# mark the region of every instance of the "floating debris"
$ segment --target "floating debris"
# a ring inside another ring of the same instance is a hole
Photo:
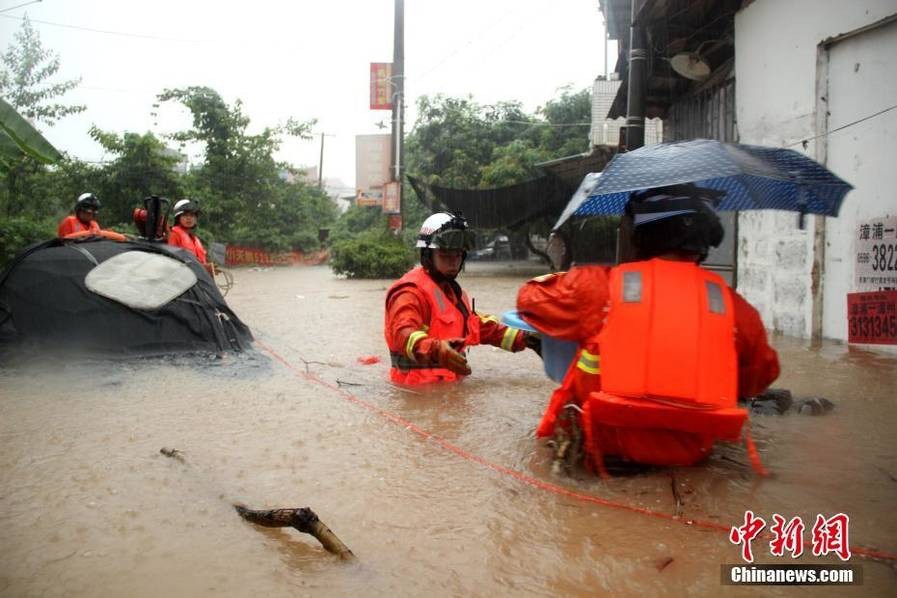
[[[267,510],[254,510],[240,504],[235,504],[234,506],[239,515],[249,522],[265,527],[292,527],[303,533],[309,534],[315,537],[327,551],[337,555],[344,560],[351,560],[355,558],[354,554],[318,517],[310,508],[286,508]]]

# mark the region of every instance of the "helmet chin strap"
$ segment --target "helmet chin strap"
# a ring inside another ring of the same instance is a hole
[[[454,282],[457,276],[447,276],[437,270],[433,257],[433,249],[429,248],[421,248],[420,264],[434,281],[438,282]],[[462,255],[462,259],[459,270],[463,269],[468,252],[464,251]]]

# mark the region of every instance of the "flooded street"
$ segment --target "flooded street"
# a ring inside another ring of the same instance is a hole
[[[550,474],[551,453],[533,434],[553,387],[534,352],[512,355],[487,346],[471,349],[472,376],[462,384],[428,393],[404,391],[387,384],[388,357],[383,339],[383,297],[389,281],[341,281],[326,267],[234,271],[235,285],[226,300],[257,337],[256,351],[245,355],[75,364],[60,360],[39,364],[0,364],[0,596],[324,596],[653,595],[796,594],[807,590],[783,587],[734,588],[720,586],[720,564],[740,562],[739,551],[720,529],[676,521],[675,484],[682,502],[681,517],[728,526],[741,524],[747,508],[771,522],[772,513],[804,517],[807,549],[800,563],[837,564],[839,559],[812,557],[808,534],[817,514],[849,514],[851,546],[897,553],[897,360],[831,343],[814,348],[794,339],[774,338],[784,372],[774,387],[790,389],[796,397],[821,396],[836,403],[829,416],[753,416],[752,433],[771,476],[762,480],[751,471],[743,445],[722,446],[700,467],[655,471],[603,481],[582,472],[561,479]],[[358,556],[356,563],[340,563],[311,537],[292,530],[262,529],[242,521],[232,509],[236,501],[254,508],[310,507]],[[497,314],[514,307],[517,288],[531,273],[502,264],[474,264],[460,279],[481,312]],[[895,596],[897,576],[895,564],[855,556],[850,563],[863,566],[863,586],[846,589],[856,595]],[[753,542],[758,563],[791,563],[790,557],[772,557],[764,540]],[[584,496],[649,510],[662,517],[583,500]],[[158,454],[163,446],[184,451],[185,464]],[[843,596],[845,587],[813,588],[814,595]],[[382,363],[363,366],[358,357],[378,355]]]

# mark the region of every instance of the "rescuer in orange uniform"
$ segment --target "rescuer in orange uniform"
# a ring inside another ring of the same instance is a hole
[[[57,235],[60,238],[64,238],[69,235],[76,233],[99,233],[101,229],[96,220],[96,216],[100,207],[100,203],[97,197],[92,193],[84,193],[79,196],[73,209],[73,213],[62,220],[58,226]]]
[[[171,229],[168,239],[168,244],[173,246],[180,247],[194,254],[199,262],[213,275],[212,265],[208,263],[205,250],[199,238],[195,233],[199,215],[201,211],[196,203],[189,199],[181,199],[174,206],[173,216],[175,224]]]
[[[557,427],[573,420],[582,428],[586,459],[604,475],[604,456],[615,456],[631,462],[654,465],[692,465],[707,456],[716,440],[738,441],[748,412],[737,406],[737,398],[757,395],[779,376],[778,354],[769,345],[759,313],[717,275],[698,266],[723,239],[723,229],[710,203],[721,193],[685,184],[633,193],[626,211],[633,217],[633,240],[639,260],[610,268],[599,266],[575,266],[568,272],[540,277],[525,284],[518,294],[518,309],[522,318],[546,335],[577,342],[579,350],[560,388],[556,390],[536,432],[539,437],[553,436]],[[758,471],[763,471],[749,436],[745,434],[752,462]]]
[[[407,273],[389,288],[386,295],[385,338],[391,355],[392,367],[390,373],[391,380],[397,383],[411,385],[454,381],[471,373],[465,354],[465,347],[487,343],[515,353],[529,347],[538,351],[539,339],[520,330],[502,325],[494,317],[476,313],[467,294],[455,280],[463,265],[468,250],[472,249],[474,237],[464,217],[442,212],[431,215],[424,221],[416,245],[420,250],[420,264]]]

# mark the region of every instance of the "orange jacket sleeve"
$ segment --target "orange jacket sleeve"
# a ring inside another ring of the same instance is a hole
[[[386,325],[387,343],[390,348],[408,356],[408,341],[412,334],[418,331],[424,331],[428,328],[431,315],[429,305],[416,287],[410,285],[395,291],[389,299],[386,308]],[[428,336],[418,340],[412,338],[413,344],[411,348],[415,360],[419,361],[427,359],[435,349],[438,339],[433,339]]]
[[[556,338],[579,342],[600,330],[603,325],[608,301],[608,270],[606,266],[589,265],[575,267],[568,271],[537,277],[525,283],[518,293],[517,306],[522,318],[543,333]]]
[[[732,291],[736,331],[736,350],[738,357],[738,392],[740,397],[749,397],[757,395],[764,390],[779,376],[780,367],[777,353],[768,343],[765,327],[757,310],[734,290]]]
[[[412,342],[412,351],[415,360],[424,362],[435,355],[436,346],[440,340],[428,336],[412,338],[413,333],[427,330],[431,315],[429,305],[416,287],[409,286],[395,291],[388,301],[386,308],[386,329],[388,345],[407,356],[409,338]],[[525,335],[519,330],[500,324],[496,318],[486,315],[480,315],[480,342],[516,352],[526,348]]]
[[[480,343],[495,346],[511,352],[518,352],[526,349],[526,336],[524,331],[501,324],[496,317],[486,314],[481,314],[477,313],[480,321]]]
[[[89,231],[93,233],[98,233],[102,230],[96,220],[91,220],[89,225],[85,225],[80,222],[75,215],[69,215],[60,222],[57,231],[57,235],[59,238],[63,238],[71,234],[81,232],[85,232]]]

